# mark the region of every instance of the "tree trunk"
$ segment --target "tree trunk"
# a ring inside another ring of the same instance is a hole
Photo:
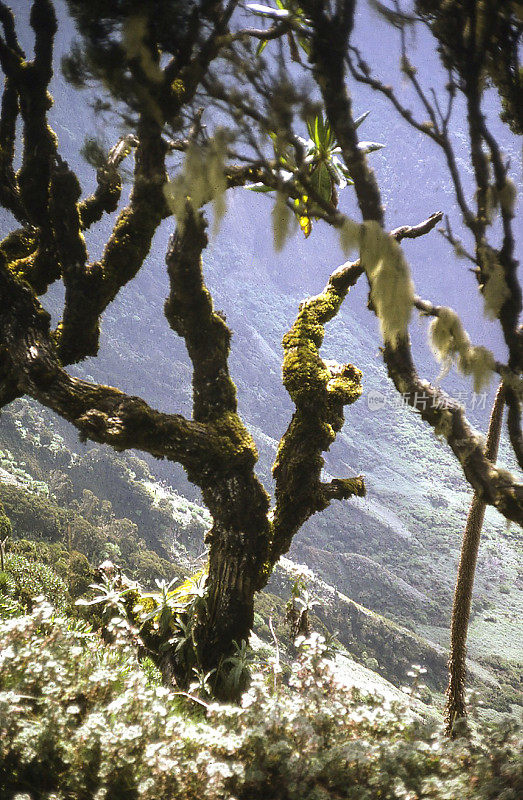
[[[194,679],[193,666],[206,673],[212,672],[210,683],[215,695],[223,699],[235,699],[244,687],[233,685],[228,679],[232,664],[226,661],[242,643],[248,641],[253,624],[255,594],[268,580],[273,564],[269,564],[272,527],[268,514],[270,500],[263,487],[252,471],[233,470],[228,476],[220,475],[203,490],[203,497],[213,516],[214,523],[206,538],[209,545],[208,571],[204,597],[197,599],[193,615],[189,621],[192,631],[193,658],[188,660],[173,648],[170,651],[171,670],[179,685],[186,686]]]
[[[466,717],[465,692],[466,666],[466,644],[472,599],[472,595],[478,552],[486,505],[481,495],[475,492],[470,507],[464,532],[453,604],[451,627],[451,641],[449,661],[449,685],[447,690],[446,719],[448,735],[452,735],[455,720]],[[501,384],[497,392],[490,417],[485,454],[493,463],[497,459],[504,405],[504,390]]]

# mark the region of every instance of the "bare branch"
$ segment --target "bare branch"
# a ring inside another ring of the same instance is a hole
[[[443,217],[443,212],[435,212],[427,219],[415,226],[403,226],[393,230],[390,234],[393,237],[398,241],[400,241],[405,238],[417,238],[430,232]]]
[[[351,46],[350,50],[357,55],[359,66],[359,71],[355,68],[351,59],[347,55],[347,62],[352,75],[357,81],[365,84],[387,97],[403,118],[413,127],[430,138],[440,146],[444,152],[449,170],[452,179],[457,201],[467,226],[472,230],[475,218],[466,201],[462,184],[453,148],[446,130],[440,131],[433,130],[430,125],[416,121],[410,110],[403,106],[397,98],[392,88],[383,84],[378,80],[372,77],[368,66],[362,59],[357,49]],[[449,117],[451,106],[449,102]]]
[[[451,244],[455,251],[457,256],[460,257],[467,258],[470,262],[474,264],[475,269],[472,271],[477,272],[477,258],[464,248],[461,241],[456,238],[453,234],[449,218],[446,214],[445,216],[445,228],[438,229],[439,233]]]

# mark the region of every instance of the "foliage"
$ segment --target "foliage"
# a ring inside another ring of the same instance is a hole
[[[65,613],[70,607],[71,601],[66,582],[49,566],[35,559],[27,558],[22,555],[14,553],[7,553],[5,560],[5,572],[1,573],[0,592],[17,600],[22,606],[31,610],[37,598],[45,598],[48,602],[52,602],[60,613]]]
[[[86,574],[86,564],[81,567],[77,555],[82,554],[93,568],[108,558],[121,565],[130,576],[139,580],[146,586],[152,586],[158,575],[169,580],[181,576],[181,570],[165,558],[166,551],[157,537],[148,548],[136,525],[128,519],[116,519],[111,502],[98,497],[85,488],[80,501],[73,495],[67,502],[27,491],[16,485],[2,485],[3,504],[13,530],[12,547],[18,547],[16,540],[33,540],[31,548],[34,556],[53,564],[64,575],[82,572]],[[151,520],[157,531],[164,532],[171,518],[155,509],[151,497],[136,491],[136,512],[143,508],[144,524]],[[71,587],[73,596],[79,596],[84,589]],[[52,480],[60,480],[55,474]],[[125,487],[117,488],[122,493]],[[72,477],[76,484],[76,474]]]
[[[339,202],[339,191],[354,184],[349,171],[342,159],[342,152],[334,133],[327,119],[320,112],[306,121],[309,140],[297,137],[302,150],[298,165],[295,149],[284,143],[275,132],[270,133],[273,145],[278,178],[284,183],[295,180],[299,196],[295,198],[293,210],[303,233],[306,238],[310,235],[312,228],[312,220],[317,219],[321,211],[321,203],[331,205],[336,208]],[[358,143],[361,152],[370,153],[381,149],[386,145],[371,141]],[[245,187],[253,191],[265,193],[275,191],[272,187],[260,182]],[[364,112],[354,123],[356,129],[365,121],[370,112]],[[286,240],[283,235],[281,245]]]
[[[240,707],[194,702],[151,681],[150,664],[143,670],[131,641],[132,632],[119,620],[113,622],[114,644],[101,648],[96,635],[84,627],[72,627],[44,603],[30,614],[5,621],[0,626],[0,783],[6,800],[23,791],[33,800],[126,800],[133,798],[144,800],[226,800],[313,800],[343,798],[358,800],[425,798],[437,800],[460,797],[464,800],[516,800],[522,785],[515,723],[476,730],[473,738],[444,741],[440,731],[418,720],[409,710],[338,684],[325,652],[324,643],[318,634],[301,641],[298,660],[293,666],[287,687],[266,668],[256,673]]]
[[[1,1],[0,65],[5,77],[1,131],[2,204],[21,225],[2,241],[0,256],[1,405],[27,393],[72,423],[81,436],[123,450],[135,447],[184,466],[190,481],[199,487],[213,519],[205,594],[195,627],[204,677],[231,655],[234,642],[246,641],[252,627],[255,593],[262,589],[280,555],[287,551],[300,526],[331,503],[366,494],[362,477],[324,479],[325,456],[344,424],[343,409],[361,394],[359,369],[320,357],[325,324],[334,318],[350,288],[365,272],[371,287],[370,306],[379,317],[389,375],[410,404],[451,447],[472,487],[509,519],[523,521],[523,484],[494,464],[457,403],[446,403],[441,391],[416,375],[407,328],[413,306],[444,321],[440,308],[416,296],[399,240],[429,233],[443,216],[440,211],[420,225],[386,231],[382,195],[364,156],[376,146],[358,142],[346,72],[385,95],[408,124],[444,149],[463,223],[473,236],[475,273],[489,313],[500,322],[508,350],[507,364],[497,364],[449,325],[435,329],[440,355],[475,377],[477,389],[492,367],[508,378],[509,437],[522,464],[520,422],[522,342],[518,319],[521,308],[512,226],[514,194],[505,161],[480,108],[486,74],[500,87],[504,83],[487,62],[500,43],[488,20],[502,21],[492,2],[484,2],[476,19],[474,3],[443,3],[464,12],[463,26],[450,26],[438,3],[418,4],[449,74],[447,111],[424,94],[408,59],[400,6],[391,18],[401,33],[401,68],[431,120],[420,123],[389,87],[380,84],[351,42],[355,19],[355,3],[282,2],[276,10],[257,5],[250,9],[272,20],[270,30],[241,30],[244,11],[237,3],[154,3],[154,13],[146,5],[69,2],[81,39],[68,63],[69,77],[77,83],[96,81],[115,103],[116,113],[134,133],[116,143],[97,172],[95,194],[83,197],[79,178],[58,152],[59,142],[48,122],[57,18],[52,0],[33,0],[29,21],[34,34],[34,58],[25,59],[11,12]],[[312,217],[321,218],[342,232],[343,245],[360,244],[360,260],[334,271],[322,293],[302,304],[296,322],[285,337],[284,384],[296,408],[274,462],[274,507],[254,469],[258,456],[253,438],[237,412],[236,389],[228,367],[231,333],[223,313],[216,311],[204,278],[202,255],[208,244],[204,206],[213,199],[216,212],[223,211],[224,192],[247,183],[255,180],[278,193],[273,213],[277,248],[283,244],[293,210],[307,235]],[[141,270],[158,228],[169,214],[166,185],[177,188],[172,198],[178,226],[167,252],[169,292],[164,308],[167,326],[184,339],[193,368],[193,407],[191,416],[158,411],[134,394],[73,376],[65,368],[98,354],[101,318],[126,284]],[[314,83],[312,93],[325,110],[309,123],[310,143],[301,141],[294,129],[309,117],[311,92],[297,81],[284,56],[269,63],[256,60],[254,43],[287,39],[295,61],[298,41],[309,57],[306,73]],[[476,194],[465,198],[449,131],[455,92],[464,93]],[[132,148],[135,152],[132,186],[99,259],[91,262],[84,233],[120,205],[122,185],[117,168]],[[338,210],[337,185],[352,179],[363,224],[358,226]],[[39,300],[54,283],[63,284],[63,309],[57,325]],[[493,197],[499,202],[503,242],[489,230]],[[121,555],[127,537],[118,535],[107,545],[109,556]],[[90,528],[82,523],[76,541],[87,550]],[[504,63],[519,53],[518,46],[501,50]],[[518,41],[513,11],[504,19]],[[158,627],[163,628],[171,610],[165,602]],[[233,122],[225,134],[215,126],[225,118]],[[272,134],[274,159],[269,161],[267,134]],[[68,523],[69,551],[76,533]],[[68,481],[60,481],[61,493],[68,494]]]

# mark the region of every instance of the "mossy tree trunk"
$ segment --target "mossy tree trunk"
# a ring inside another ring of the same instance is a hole
[[[361,274],[358,268],[330,282],[322,294],[303,304],[296,321],[284,340],[284,382],[297,408],[279,448],[274,470],[276,482],[276,508],[269,513],[269,496],[253,471],[258,457],[255,445],[238,413],[235,387],[228,371],[230,333],[222,314],[214,310],[212,300],[204,281],[201,255],[207,243],[205,218],[187,203],[185,216],[172,240],[166,257],[171,290],[165,305],[165,315],[172,329],[183,337],[193,365],[193,419],[223,437],[223,450],[188,472],[190,479],[200,486],[214,523],[207,536],[209,555],[205,600],[199,610],[194,632],[197,663],[206,672],[217,668],[232,652],[234,644],[247,640],[253,624],[254,596],[266,583],[279,556],[288,550],[295,533],[310,515],[325,508],[333,500],[365,493],[362,477],[321,483],[322,452],[329,448],[343,422],[343,407],[361,396],[361,372],[348,364],[343,367],[322,360],[319,355],[324,326],[337,312],[355,274]],[[190,679],[173,648],[172,670],[182,684]],[[223,693],[227,676],[223,669],[213,685],[217,694]]]

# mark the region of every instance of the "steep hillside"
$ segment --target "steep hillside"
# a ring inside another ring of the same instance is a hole
[[[73,599],[83,592],[94,579],[94,568],[107,557],[120,565],[129,577],[137,580],[146,588],[155,588],[155,579],[180,580],[202,565],[205,554],[202,536],[211,523],[207,511],[155,477],[143,459],[90,446],[83,453],[70,451],[65,439],[57,433],[54,421],[25,401],[2,415],[1,427],[4,446],[0,455],[0,496],[11,522],[13,535],[7,550],[19,555],[15,558],[43,560],[65,580]],[[422,663],[427,669],[428,700],[440,707],[446,683],[446,651],[436,641],[441,628],[427,625],[422,629],[413,623],[417,616],[429,621],[437,617],[437,602],[366,556],[354,554],[336,557],[333,586],[318,577],[318,573],[334,571],[323,567],[323,559],[329,560],[327,550],[304,547],[311,568],[284,558],[257,602],[255,631],[271,644],[270,618],[282,643],[289,642],[285,608],[297,580],[305,584],[312,597],[321,604],[313,610],[313,624],[335,638],[351,658],[397,687],[403,686],[412,663]],[[513,653],[507,652],[507,660],[483,666],[475,662],[470,665],[471,678],[490,709],[506,712],[517,699]]]

